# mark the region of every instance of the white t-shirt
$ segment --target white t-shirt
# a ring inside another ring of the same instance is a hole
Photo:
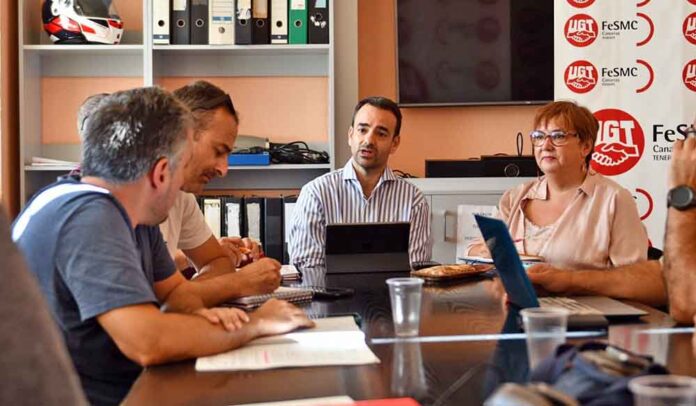
[[[184,192],[179,192],[176,200],[169,212],[168,218],[160,225],[160,230],[167,244],[168,250],[173,259],[177,249],[187,250],[195,248],[206,242],[213,234],[206,222],[203,214],[199,207],[193,194]]]

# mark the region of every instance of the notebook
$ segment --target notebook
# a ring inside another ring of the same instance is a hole
[[[546,297],[539,299],[526,273],[519,255],[514,245],[506,224],[500,220],[476,215],[475,218],[488,247],[511,304],[519,308],[553,306],[567,308],[571,313],[568,322],[569,328],[603,327],[608,324],[607,317],[619,318],[643,316],[648,313],[642,310],[607,297],[599,296],[561,297]]]
[[[492,258],[483,257],[477,256],[461,256],[457,258],[457,263],[472,264],[470,265],[481,264],[493,264],[494,262]],[[525,269],[529,268],[533,265],[544,262],[544,258],[536,256],[524,255],[520,254],[520,259]]]
[[[282,265],[280,271],[281,276],[283,281],[296,281],[300,280],[301,276],[299,272],[295,266],[293,265]]]
[[[268,300],[274,298],[288,301],[292,303],[298,303],[309,302],[312,300],[313,292],[309,289],[281,286],[271,293],[243,297],[225,303],[225,305],[247,309],[252,309],[260,306]]]

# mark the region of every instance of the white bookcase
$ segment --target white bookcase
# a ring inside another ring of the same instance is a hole
[[[327,108],[325,139],[308,143],[311,148],[328,151],[330,164],[301,165],[285,164],[263,167],[232,167],[225,178],[217,179],[208,186],[214,189],[297,189],[310,180],[335,168],[334,23],[334,2],[330,1],[330,44],[221,46],[205,45],[152,45],[152,0],[121,0],[117,5],[134,2],[142,5],[142,31],[128,29],[129,25],[127,20],[123,39],[120,45],[53,45],[42,27],[40,0],[19,0],[20,155],[21,159],[20,197],[22,204],[39,189],[55,180],[58,176],[70,170],[70,166],[46,166],[32,165],[32,157],[40,157],[71,161],[79,161],[80,147],[75,143],[47,143],[43,141],[46,124],[42,120],[49,120],[56,115],[75,113],[58,111],[44,112],[42,81],[47,78],[130,78],[142,86],[159,85],[162,78],[191,77],[205,79],[219,77],[325,77],[327,81],[325,101]],[[297,103],[303,103],[303,95],[298,95]],[[273,114],[268,114],[268,120],[274,120]]]

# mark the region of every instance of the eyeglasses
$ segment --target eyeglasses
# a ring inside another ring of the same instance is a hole
[[[194,110],[210,110],[222,106],[226,106],[231,114],[236,115],[236,111],[234,107],[233,103],[228,93],[224,95],[211,99],[191,109]]]
[[[561,130],[556,130],[552,131],[548,134],[540,130],[535,130],[530,133],[531,143],[536,147],[542,147],[547,137],[550,139],[552,145],[557,147],[562,146],[568,143],[570,136],[574,136],[578,134],[574,132],[568,132]]]

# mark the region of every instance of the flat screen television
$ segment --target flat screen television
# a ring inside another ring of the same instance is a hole
[[[553,100],[554,74],[553,0],[397,0],[398,103],[403,106],[436,106],[484,104],[536,104]]]

